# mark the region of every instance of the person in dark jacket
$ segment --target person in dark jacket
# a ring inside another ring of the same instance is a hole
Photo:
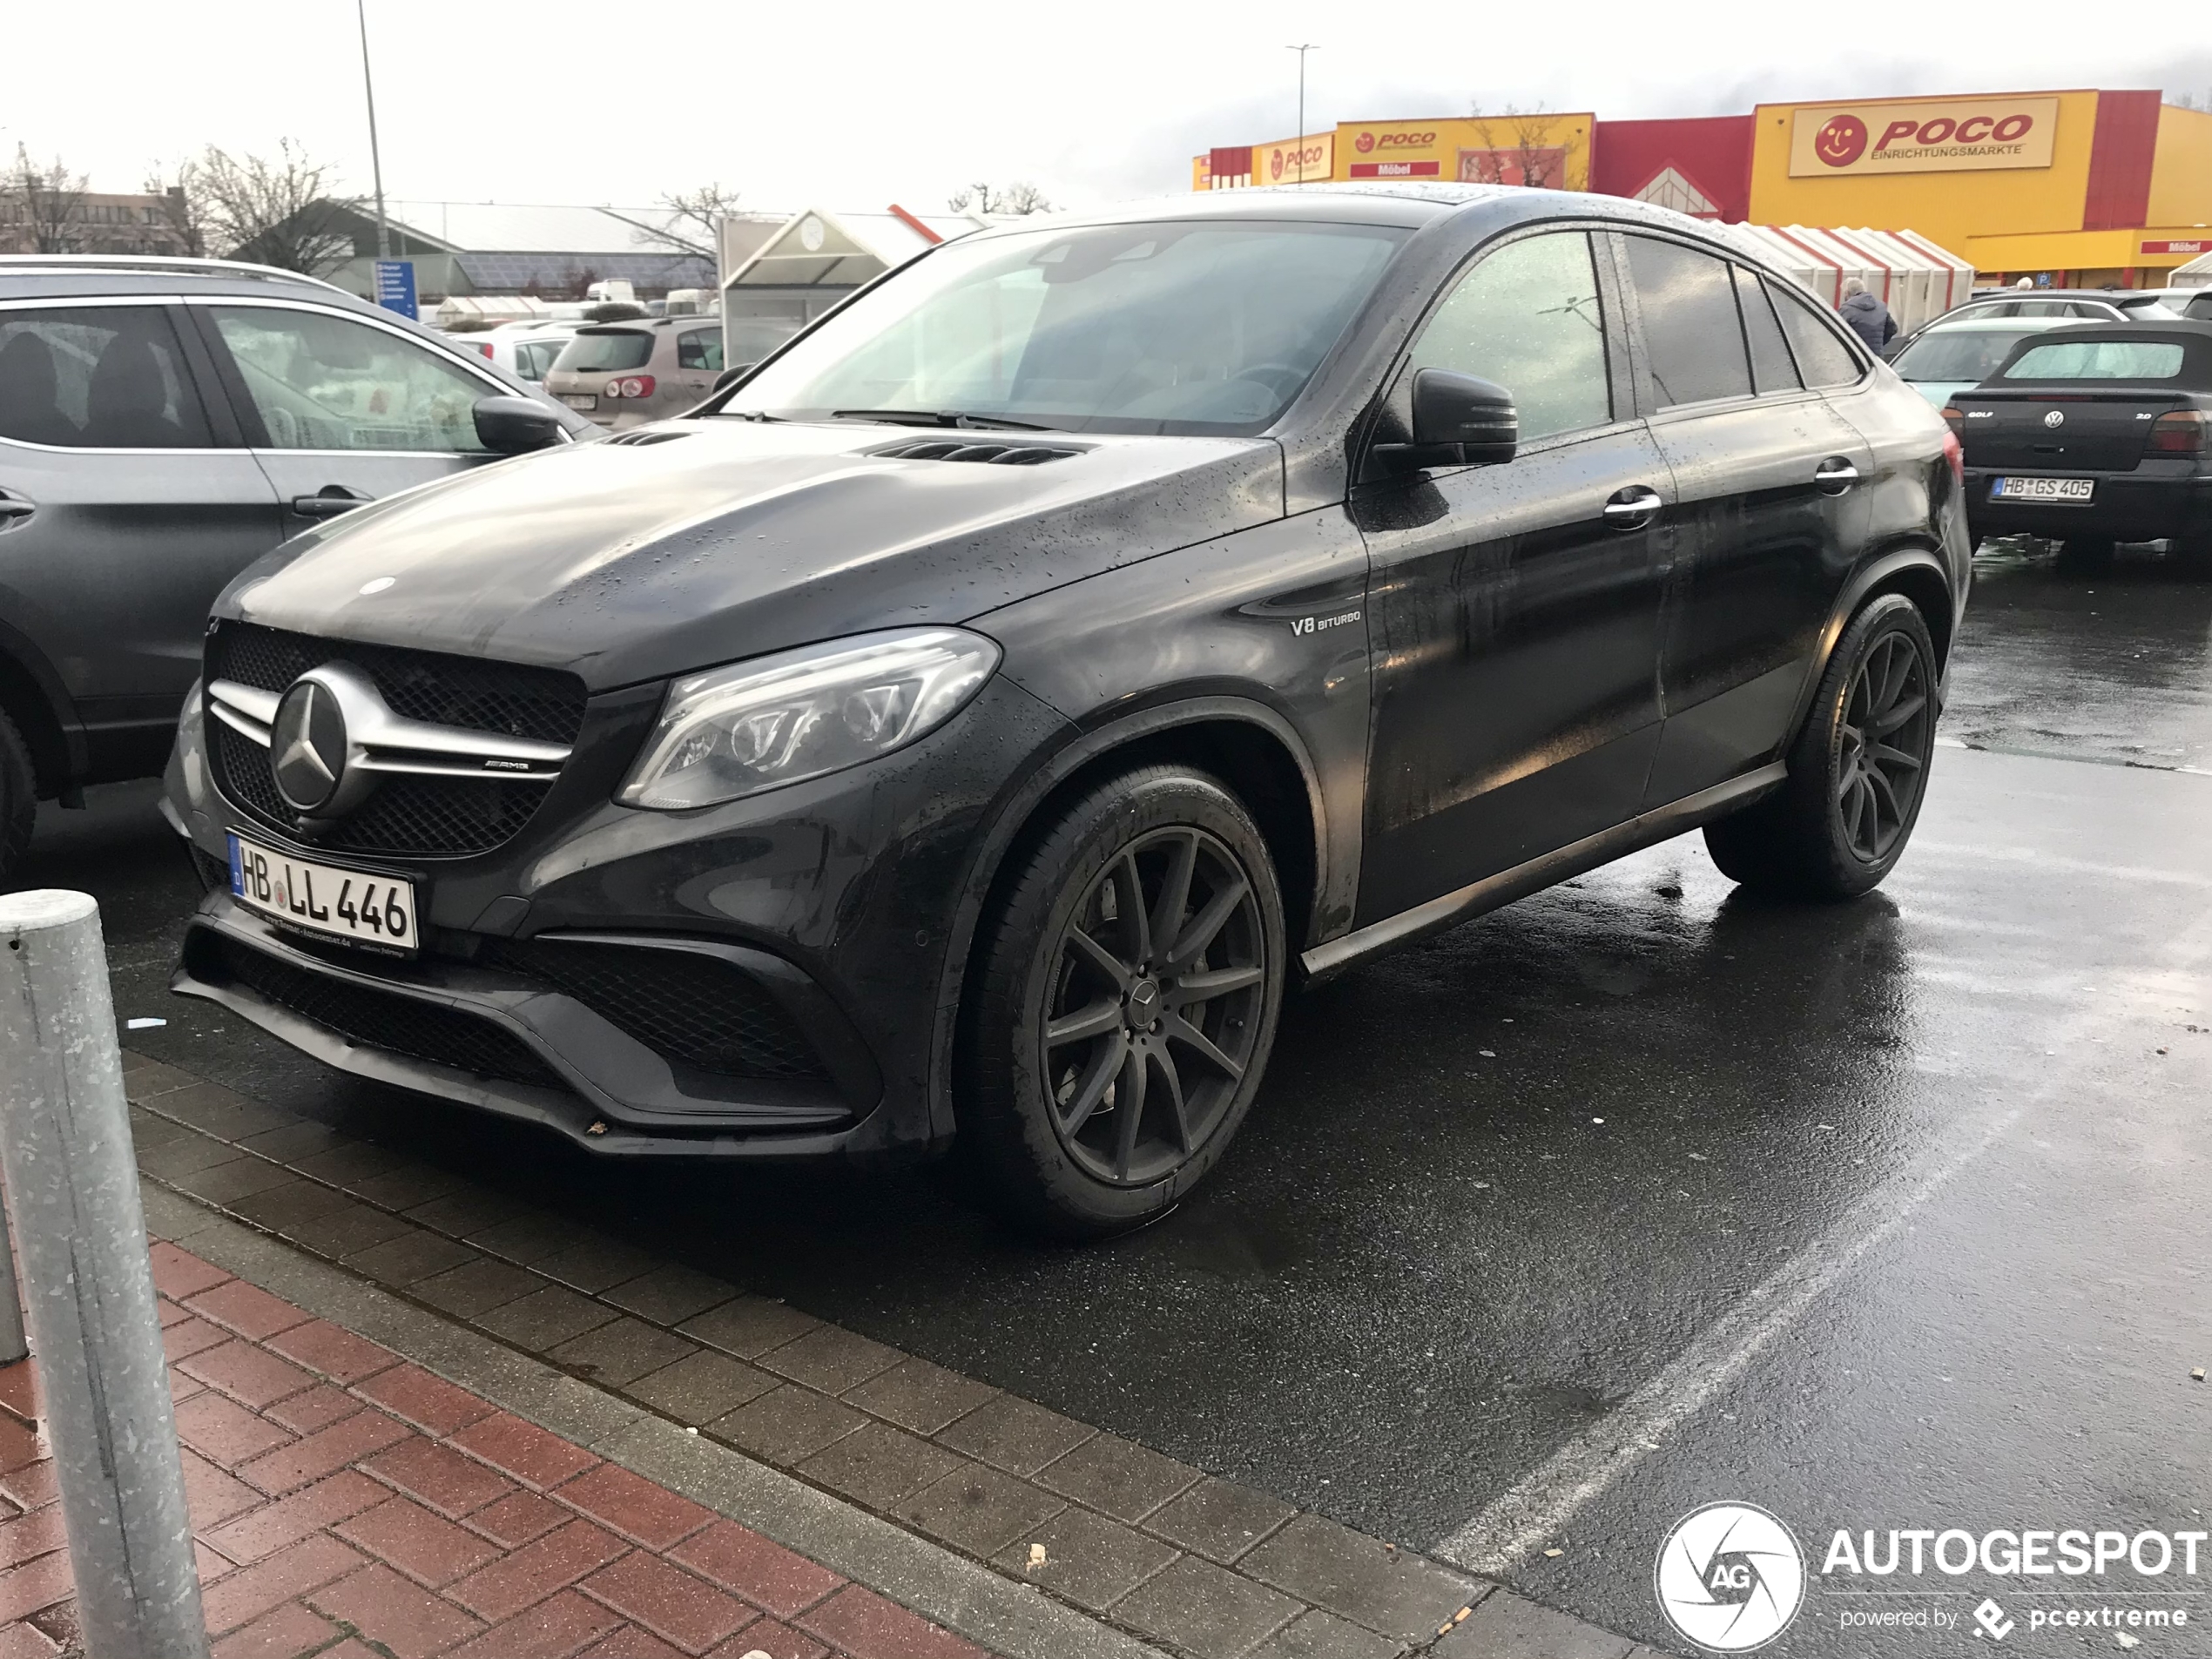
[[[1854,277],[1844,281],[1842,300],[1838,308],[1843,319],[1878,355],[1896,335],[1899,327],[1884,303],[1870,293],[1862,280]]]

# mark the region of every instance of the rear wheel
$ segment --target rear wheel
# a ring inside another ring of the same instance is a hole
[[[1878,885],[1901,856],[1917,819],[1932,752],[1936,717],[1934,654],[1924,618],[1912,601],[1894,593],[1874,598],[1853,617],[1824,674],[1810,714],[1789,755],[1789,779],[1776,794],[1705,829],[1708,849],[1722,871],[1747,887],[1791,896],[1839,900],[1857,897]]]
[[[36,815],[36,776],[30,752],[15,724],[4,712],[0,712],[0,880],[4,880],[30,840]]]
[[[1279,891],[1264,840],[1241,803],[1216,779],[1177,765],[1136,770],[1095,789],[1065,809],[1022,860],[979,932],[976,981],[962,1036],[961,1136],[985,1164],[994,1190],[1022,1224],[1056,1238],[1076,1239],[1110,1236],[1161,1216],[1214,1166],[1251,1104],[1272,1042],[1287,964]]]

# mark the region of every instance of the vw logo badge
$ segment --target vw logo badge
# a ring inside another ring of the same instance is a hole
[[[339,702],[329,688],[312,678],[296,680],[283,697],[272,725],[271,765],[276,787],[287,804],[304,815],[314,816],[335,799],[344,778],[347,750],[346,723]]]
[[[2043,418],[2044,424],[2048,428],[2055,428],[2063,425],[2066,418],[2063,410],[2054,409],[2047,412]]]
[[[1689,1643],[1712,1653],[1741,1653],[1764,1647],[1781,1634],[1797,1613],[1805,1591],[1805,1563],[1797,1542],[1780,1520],[1764,1509],[1741,1503],[1716,1502],[1697,1508],[1674,1525],[1661,1548],[1655,1571],[1655,1590],[1664,1616]]]

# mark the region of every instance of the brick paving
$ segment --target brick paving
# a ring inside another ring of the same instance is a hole
[[[660,1485],[569,1442],[169,1243],[152,1246],[206,1618],[215,1659],[423,1659],[449,1654],[473,1659],[987,1659],[987,1650]],[[0,1657],[62,1655],[78,1646],[72,1586],[41,1416],[35,1359],[0,1369]]]
[[[1655,1659],[1646,1649],[1397,1546],[1376,1540],[722,1280],[661,1258],[441,1168],[282,1112],[158,1062],[125,1052],[125,1076],[142,1169],[149,1179],[694,1433],[761,1461],[1119,1629],[1190,1659],[1394,1659],[1431,1649],[1460,1659]],[[561,1592],[611,1609],[651,1575],[599,1550],[643,1550],[711,1579],[700,1557],[725,1547],[714,1535],[633,1532],[548,1501],[609,1465],[512,1417],[455,1423],[449,1384],[388,1366],[329,1384],[411,1428],[407,1440],[362,1455],[358,1467],[423,1511],[513,1552],[509,1558],[425,1589],[476,1618],[497,1618],[539,1582],[512,1561],[543,1561]],[[183,1298],[172,1335],[201,1372],[226,1368],[228,1396],[289,1434],[255,1460],[269,1479],[312,1494],[315,1469],[352,1470],[354,1459],[328,1460],[372,1429],[320,1417],[336,1406],[303,1389],[258,1403],[248,1397],[316,1367],[295,1330],[249,1344],[199,1293]],[[873,1627],[840,1590],[801,1602],[759,1588],[745,1594],[787,1621],[806,1609],[814,1641]],[[248,1325],[266,1316],[244,1285],[217,1299]]]

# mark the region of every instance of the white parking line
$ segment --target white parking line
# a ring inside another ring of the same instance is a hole
[[[2040,1086],[1989,1121],[1977,1137],[1900,1192],[1869,1195],[1819,1241],[1777,1268],[1615,1410],[1570,1440],[1445,1539],[1429,1553],[1472,1572],[1501,1577],[1529,1554],[1557,1539],[1575,1515],[1654,1452],[1666,1437],[1737,1379],[1846,1271],[1905,1225],[1924,1205],[2011,1130],[2027,1113],[2060,1092],[2092,1054],[2082,1028],[2119,1013],[2117,991],[2097,1006],[2086,1004],[2046,1039],[2057,1055]],[[2212,940],[2212,914],[2170,940],[2157,973],[2181,974],[2202,964]],[[2167,999],[2145,995],[2125,999],[2139,1005]],[[2148,983],[2127,988],[2148,993]]]

